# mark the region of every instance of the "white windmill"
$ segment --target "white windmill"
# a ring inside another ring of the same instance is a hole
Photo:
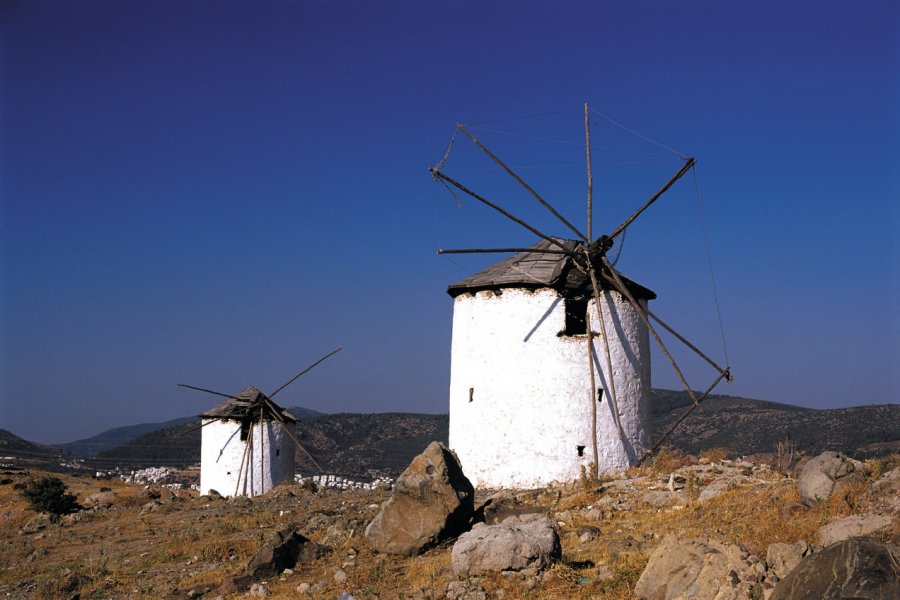
[[[522,488],[575,479],[584,472],[616,471],[639,463],[663,442],[650,445],[650,337],[659,346],[692,399],[692,406],[675,424],[687,417],[722,379],[732,381],[730,369],[717,364],[651,312],[647,303],[657,295],[620,274],[606,255],[634,221],[696,164],[694,158],[685,158],[682,167],[637,210],[609,234],[592,237],[592,176],[590,150],[589,109],[585,104],[585,128],[588,183],[586,232],[582,233],[459,123],[456,127],[575,235],[576,240],[545,234],[441,171],[448,156],[429,172],[437,180],[481,202],[535,234],[541,240],[529,248],[489,248],[437,251],[442,254],[496,252],[516,254],[448,287],[448,292],[454,299],[451,358],[449,445],[458,455],[467,475],[476,486]],[[718,375],[703,393],[694,392],[657,332],[654,322],[695,352],[715,370]]]
[[[264,494],[283,481],[294,477],[294,445],[306,454],[315,467],[321,471],[321,467],[297,439],[291,430],[297,418],[271,400],[275,395],[318,364],[342,349],[338,348],[320,359],[296,375],[283,385],[267,396],[255,387],[248,387],[234,396],[185,384],[179,386],[225,397],[224,401],[201,414],[202,441],[201,446],[201,472],[200,493],[207,494],[213,489],[226,496],[248,495],[253,496]]]

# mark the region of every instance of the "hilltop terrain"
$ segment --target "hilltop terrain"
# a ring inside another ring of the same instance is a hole
[[[790,405],[723,395],[712,395],[674,431],[663,446],[693,455],[712,447],[723,448],[735,456],[775,452],[779,444],[787,444],[791,449],[810,455],[827,450],[840,451],[861,459],[900,450],[900,403],[825,410],[815,410]],[[447,442],[449,421],[447,414],[383,413],[364,414],[346,413],[326,415],[298,407],[288,409],[300,418],[295,427],[296,437],[328,473],[352,478],[369,479],[380,476],[396,476],[414,456],[432,440]],[[125,470],[159,466],[182,467],[199,462],[201,431],[197,429],[197,417],[119,428],[60,447],[79,451],[86,467],[103,471],[117,467]],[[690,407],[691,399],[685,392],[653,390],[652,416],[654,442]],[[56,448],[32,444],[7,433],[0,432],[0,449],[7,448],[3,453],[29,459],[34,466],[56,469],[61,462],[70,463]],[[295,453],[297,468],[304,473],[316,472],[307,454],[299,449]]]
[[[273,598],[380,598],[421,600],[446,597],[449,589],[472,592],[455,598],[558,599],[633,599],[633,590],[654,549],[669,535],[708,538],[723,544],[740,544],[748,562],[757,561],[768,579],[756,586],[761,596],[777,581],[766,568],[767,547],[774,543],[808,542],[817,553],[823,525],[873,511],[895,516],[872,535],[883,541],[897,541],[896,487],[900,482],[897,457],[868,461],[863,479],[810,509],[800,504],[795,480],[768,465],[724,460],[720,450],[686,463],[676,454],[665,452],[652,465],[600,481],[586,479],[572,484],[518,492],[478,490],[475,505],[484,507],[484,519],[491,524],[511,514],[541,513],[549,515],[561,538],[562,558],[540,577],[494,574],[462,579],[451,568],[451,541],[411,558],[374,553],[362,533],[390,493],[387,489],[337,491],[293,484],[279,486],[263,497],[225,499],[189,491],[64,475],[60,476],[85,509],[55,520],[33,511],[22,497],[20,489],[43,473],[9,469],[0,473],[0,511],[5,525],[0,532],[0,595],[21,599],[56,598],[130,598],[137,599],[218,597],[221,584],[242,572],[252,556],[280,529],[288,527],[329,548],[321,557],[306,560],[276,576],[260,579],[256,595],[266,592]],[[244,592],[227,597],[251,597]]]

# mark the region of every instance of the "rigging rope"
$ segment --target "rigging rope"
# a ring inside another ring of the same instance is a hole
[[[632,134],[648,142],[658,146],[678,156],[683,160],[687,160],[689,157],[666,146],[627,127],[608,116],[594,109],[590,109],[591,112],[605,119],[611,123]]]
[[[720,306],[710,244],[709,239],[708,230],[703,211],[699,182],[696,165],[692,169],[694,176],[697,203],[698,207],[701,226],[703,233],[708,264],[709,268],[714,300],[719,327],[719,330],[726,367],[731,364],[728,355],[726,340]]]

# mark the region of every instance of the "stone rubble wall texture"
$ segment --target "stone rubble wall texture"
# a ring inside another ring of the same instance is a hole
[[[245,459],[246,442],[240,439],[240,421],[221,419],[209,424],[210,419],[204,419],[202,428],[200,493],[205,494],[214,489],[224,496],[245,495],[254,496],[264,494],[286,479],[292,478],[294,473],[294,443],[285,432],[282,423],[275,421],[266,421],[254,424],[250,448]]]
[[[559,336],[565,327],[565,301],[555,290],[504,289],[501,294],[486,291],[455,297],[452,334],[449,445],[458,455],[464,471],[476,487],[525,488],[575,480],[592,461],[591,398],[586,336]],[[593,351],[597,387],[605,389],[602,402],[597,404],[597,436],[600,472],[616,472],[634,465],[650,442],[650,352],[647,328],[625,298],[615,292],[604,292],[602,305],[610,346],[623,437],[616,432],[608,390],[605,348],[601,337],[594,338]],[[590,308],[592,332],[601,332],[593,301]]]

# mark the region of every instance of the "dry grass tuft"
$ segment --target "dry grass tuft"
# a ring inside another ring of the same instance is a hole
[[[708,460],[713,463],[721,461],[730,457],[730,453],[727,449],[719,447],[703,450],[700,454],[700,458]]]
[[[667,474],[681,466],[681,461],[684,457],[684,453],[680,450],[664,447],[657,452],[649,467],[650,472],[657,475]]]

